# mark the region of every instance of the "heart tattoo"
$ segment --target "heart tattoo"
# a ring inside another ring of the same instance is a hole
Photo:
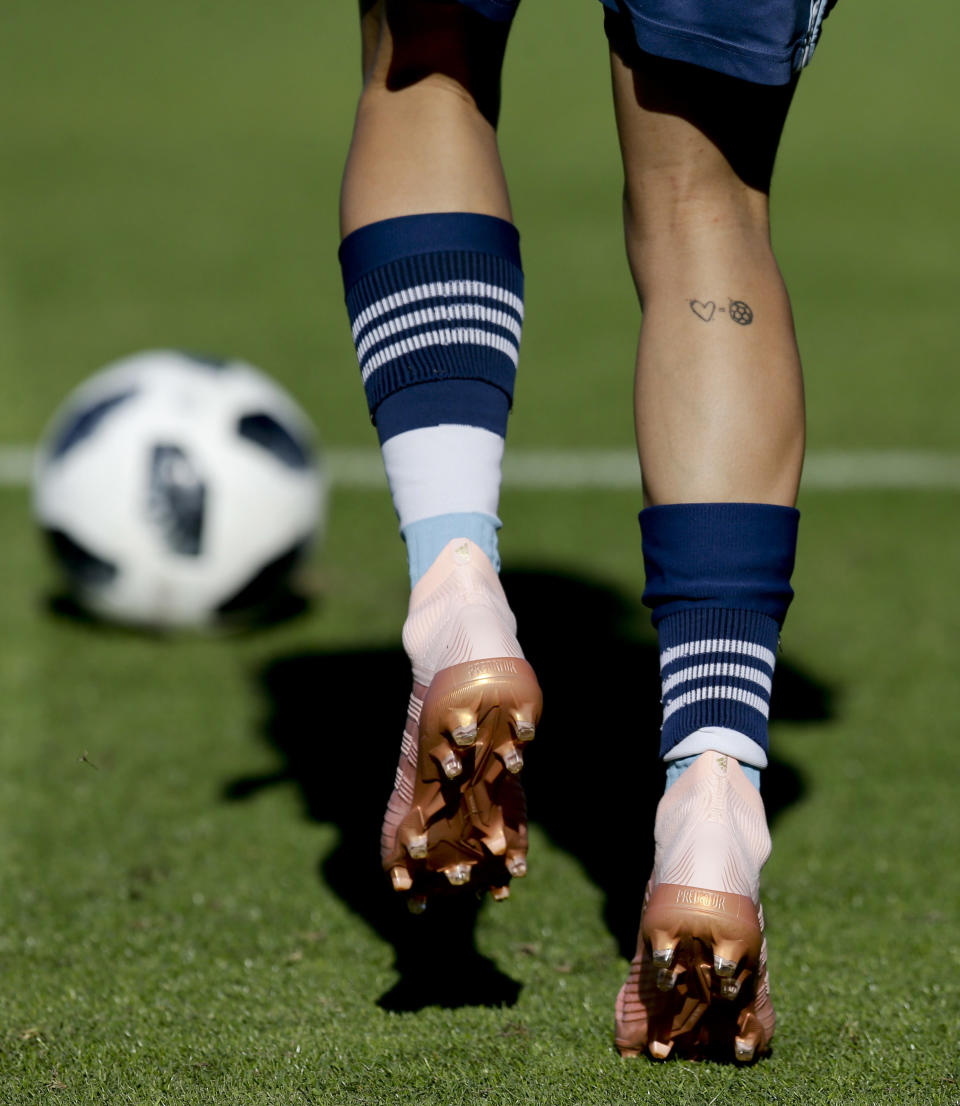
[[[690,307],[694,314],[704,322],[710,322],[713,318],[717,307],[713,301],[702,302],[698,300],[689,301]]]

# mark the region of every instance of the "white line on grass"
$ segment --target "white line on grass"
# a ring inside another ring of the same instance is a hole
[[[806,458],[802,487],[807,491],[898,490],[960,490],[960,453],[903,450],[813,451]],[[639,466],[631,450],[578,449],[508,450],[504,462],[504,487],[523,490],[640,489]],[[324,453],[330,480],[337,487],[364,490],[386,489],[386,483],[379,451],[368,448],[331,448]],[[22,446],[0,446],[0,486],[24,486],[30,482],[33,462],[33,449]]]
[[[0,446],[0,486],[22,486],[27,484],[31,481],[33,458],[33,451],[30,447],[18,446]]]

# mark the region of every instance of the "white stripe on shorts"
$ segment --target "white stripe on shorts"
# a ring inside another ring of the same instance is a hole
[[[805,67],[811,62],[815,48],[819,39],[822,23],[825,16],[828,0],[811,0],[807,31],[803,41],[803,48],[795,63],[795,68],[799,70]]]

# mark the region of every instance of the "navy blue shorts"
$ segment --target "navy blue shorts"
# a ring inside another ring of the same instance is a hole
[[[771,85],[786,84],[794,73],[809,63],[820,32],[822,21],[835,0],[600,0],[609,11],[622,13],[624,20],[607,20],[607,30],[613,46],[623,53],[638,45],[643,51],[666,58],[695,64],[718,72],[757,83]],[[494,21],[511,20],[521,0],[459,0],[464,4]],[[624,27],[633,29],[633,42],[617,40]]]

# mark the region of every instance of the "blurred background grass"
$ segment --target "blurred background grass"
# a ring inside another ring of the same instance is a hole
[[[0,442],[34,435],[64,390],[111,356],[159,343],[242,353],[289,383],[313,412],[330,443],[368,442],[362,401],[353,376],[335,253],[337,192],[359,79],[353,6],[279,0],[267,11],[255,4],[124,4],[97,0],[80,10],[54,0],[43,5],[8,4],[0,50],[3,73],[2,255],[0,367],[6,400],[0,412]],[[812,446],[954,445],[952,343],[956,280],[958,146],[955,121],[954,8],[939,2],[924,19],[906,20],[891,0],[881,0],[866,11],[851,3],[827,21],[815,66],[801,83],[783,146],[774,192],[775,235],[793,294],[809,377]],[[517,409],[510,436],[519,444],[630,442],[624,343],[637,318],[617,218],[620,178],[599,12],[590,3],[565,0],[551,21],[529,0],[518,17],[507,63],[501,140],[525,251],[530,301]]]
[[[958,1102],[959,830],[955,796],[958,520],[956,491],[804,493],[804,531],[775,709],[776,764],[764,781],[777,844],[765,881],[780,1029],[774,1058],[745,1073],[718,1065],[622,1064],[611,1050],[612,998],[624,972],[646,860],[646,830],[659,776],[642,774],[657,725],[653,640],[639,605],[638,493],[505,491],[503,547],[525,643],[548,692],[543,738],[527,772],[535,826],[531,874],[506,907],[412,934],[382,891],[376,856],[379,808],[390,784],[406,689],[398,636],[406,599],[403,555],[386,492],[336,491],[310,614],[253,635],[153,640],[58,616],[21,487],[0,490],[0,1098],[13,1103],[725,1102]],[[373,445],[335,267],[337,190],[360,79],[353,4],[231,3],[9,2],[0,18],[0,445],[31,442],[67,390],[107,360],[144,347],[171,346],[244,356],[282,380],[312,414],[327,446]],[[818,449],[893,448],[957,449],[958,141],[954,50],[960,15],[944,0],[909,18],[901,4],[840,2],[788,122],[774,187],[774,237],[792,292],[808,377],[811,446]],[[508,55],[502,140],[528,272],[527,320],[511,445],[631,447],[631,352],[638,317],[621,245],[618,162],[598,6],[584,0],[525,0]],[[572,809],[566,798],[584,776],[584,750],[606,746],[617,765]],[[459,995],[410,970],[420,960],[467,980]],[[593,644],[571,678],[563,628]]]

